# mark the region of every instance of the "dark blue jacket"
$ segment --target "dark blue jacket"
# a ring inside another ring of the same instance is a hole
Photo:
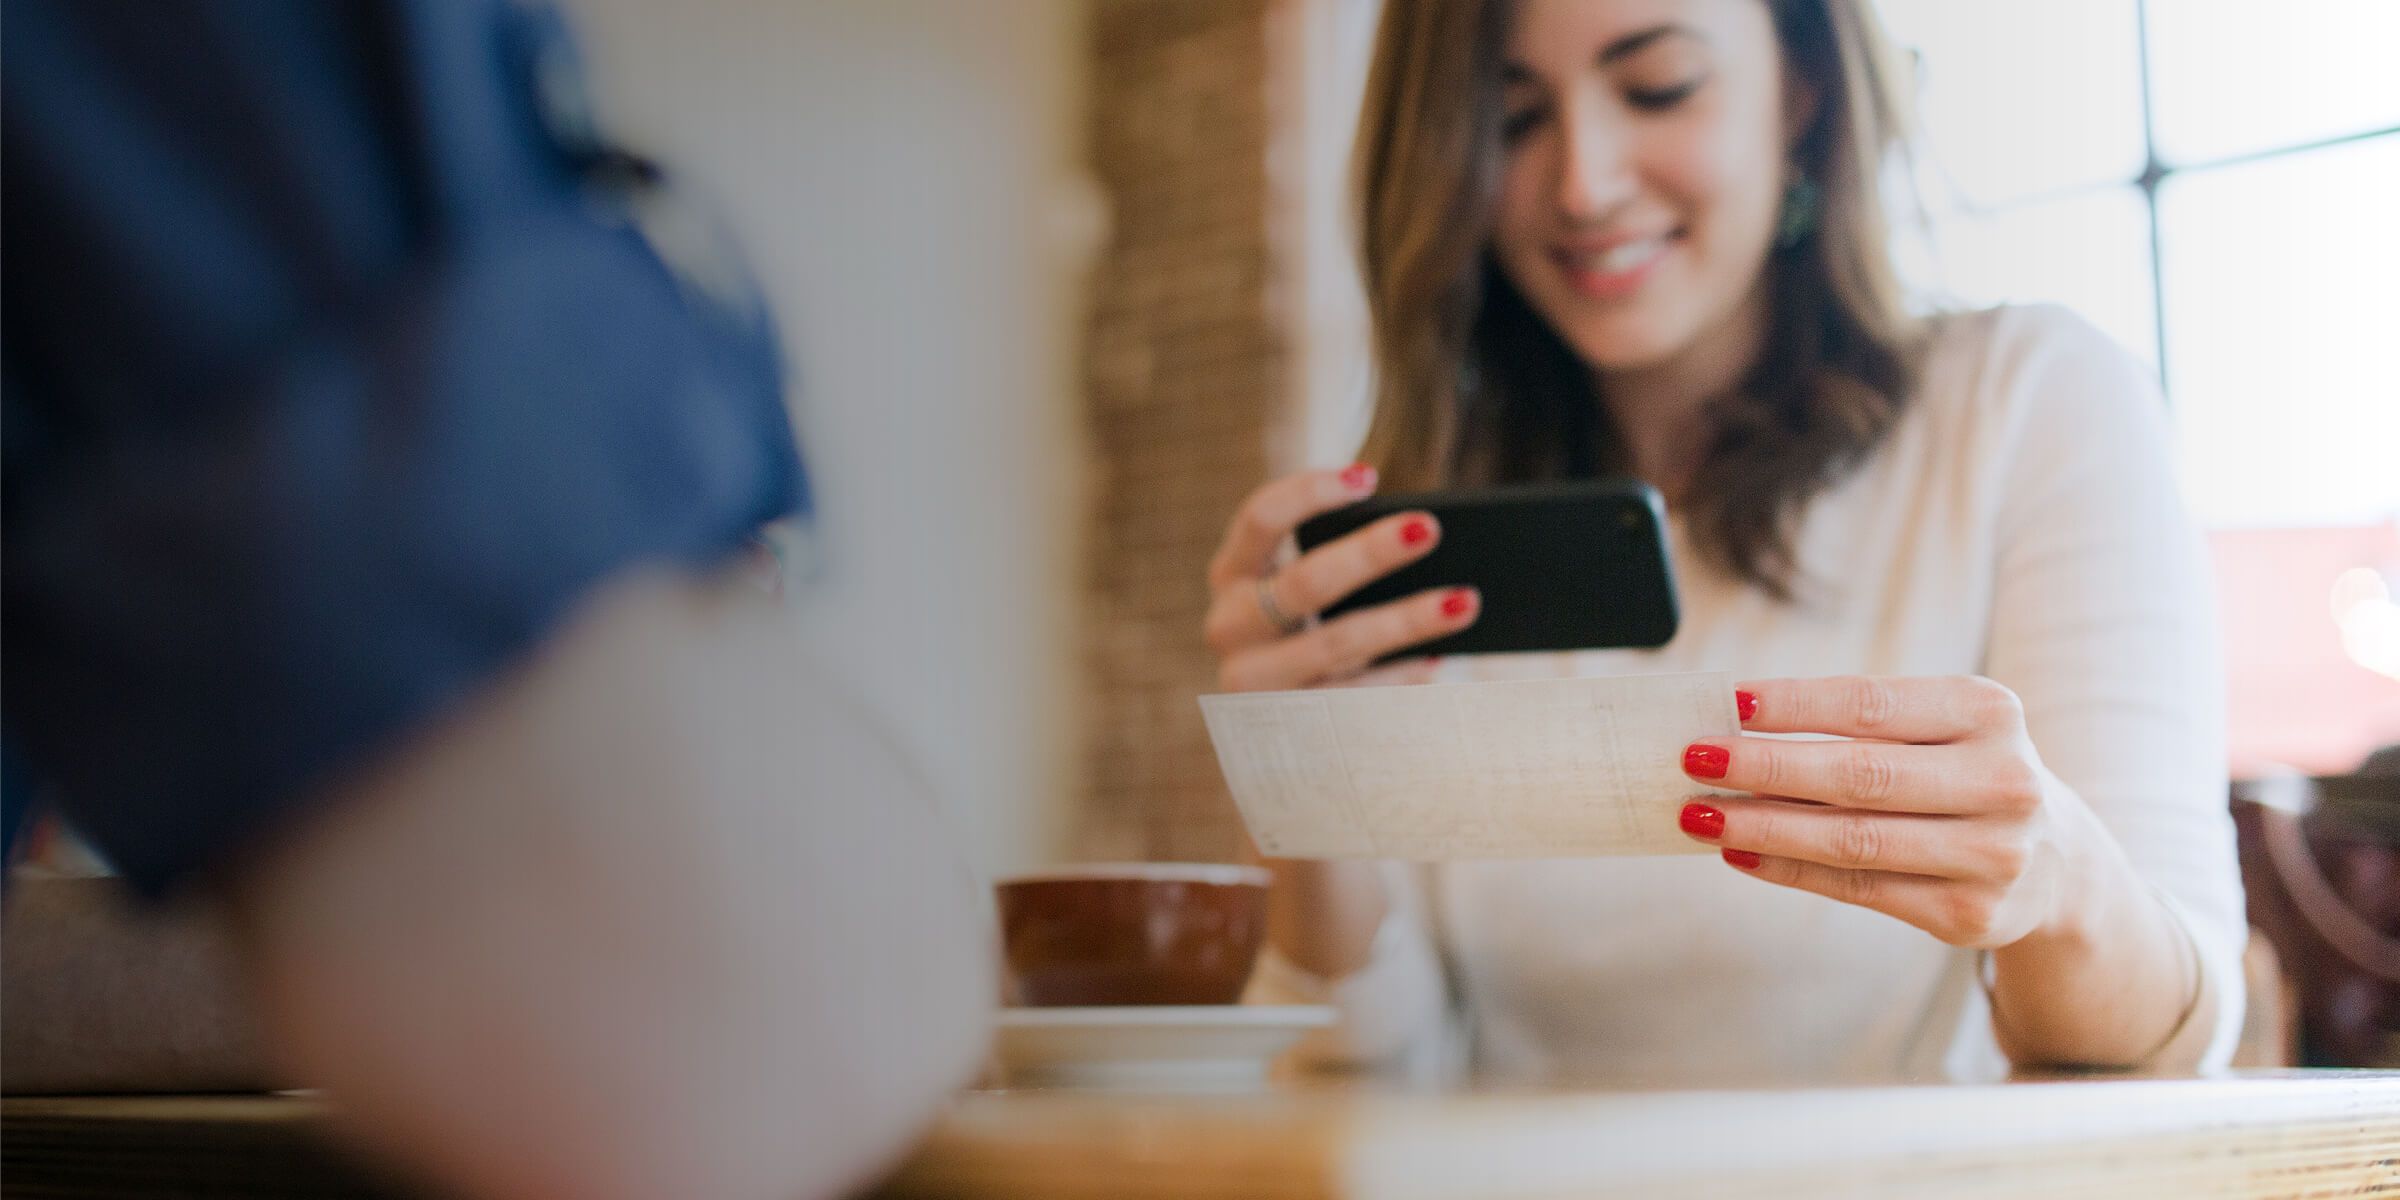
[[[0,391],[0,522],[7,793],[18,810],[35,780],[133,881],[155,891],[223,859],[340,772],[397,741],[525,655],[596,582],[639,561],[708,565],[733,555],[757,526],[805,504],[764,318],[709,305],[680,284],[627,219],[632,170],[591,136],[556,19],[491,0],[149,0],[136,4],[7,0],[0,22]]]

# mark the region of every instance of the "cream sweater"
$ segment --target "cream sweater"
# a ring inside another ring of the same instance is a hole
[[[1742,677],[1985,674],[2017,691],[2043,760],[2099,814],[2138,870],[2170,899],[2194,936],[2219,1003],[2209,1062],[2228,1058],[2242,1015],[2243,902],[2227,808],[2219,645],[2201,545],[2177,497],[2162,403],[2146,369],[2066,310],[2033,306],[1952,317],[1941,327],[1918,398],[1877,451],[1808,509],[1797,543],[1803,600],[1785,607],[1713,569],[1672,530],[1684,619],[1680,634],[1662,650],[1462,658],[1443,663],[1443,681],[1723,669]],[[1396,904],[1366,968],[1329,986],[1268,952],[1252,999],[1338,1004],[1343,1021],[1309,1051],[1323,1058],[1434,1074],[1465,1067],[1484,1080],[1655,1086],[1995,1078],[2005,1071],[1973,973],[1974,958],[1890,917],[1745,877],[1713,857],[1385,864]]]

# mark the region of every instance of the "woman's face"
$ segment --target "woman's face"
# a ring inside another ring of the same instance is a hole
[[[1595,369],[1603,372],[1660,366],[1688,351],[1710,352],[1713,335],[1733,326],[1762,276],[1784,181],[1786,139],[1781,65],[1768,7],[1759,0],[1524,0],[1506,54],[1504,158],[1493,250],[1503,270],[1536,311]]]

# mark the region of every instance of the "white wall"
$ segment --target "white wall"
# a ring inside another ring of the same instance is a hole
[[[603,118],[617,133],[714,194],[777,309],[793,366],[796,415],[820,508],[813,539],[819,577],[802,598],[823,651],[894,725],[957,818],[982,869],[995,872],[1052,860],[1062,849],[1074,771],[1077,669],[1072,633],[1081,468],[1075,357],[1081,265],[1097,237],[1081,168],[1081,5],[1071,0],[572,0]]]
[[[1382,0],[1305,0],[1298,13],[1298,59],[1278,67],[1301,115],[1294,177],[1300,209],[1300,245],[1291,251],[1300,272],[1299,388],[1304,399],[1298,461],[1279,464],[1282,468],[1337,465],[1354,457],[1364,437],[1371,409],[1371,331],[1357,253],[1359,240],[1352,158]]]

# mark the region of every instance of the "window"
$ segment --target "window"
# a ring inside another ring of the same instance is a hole
[[[1888,28],[1913,58],[1924,139],[1920,180],[1933,235],[1916,266],[1937,289],[1965,302],[2054,301],[2073,308],[2158,368],[2177,425],[2180,462],[2194,511],[2212,531],[2227,624],[2237,770],[2278,762],[2318,771],[2345,770],[2376,745],[2400,740],[2400,506],[2400,70],[2400,5],[2387,0],[2040,0],[1966,4],[1951,0],[1877,0]]]

